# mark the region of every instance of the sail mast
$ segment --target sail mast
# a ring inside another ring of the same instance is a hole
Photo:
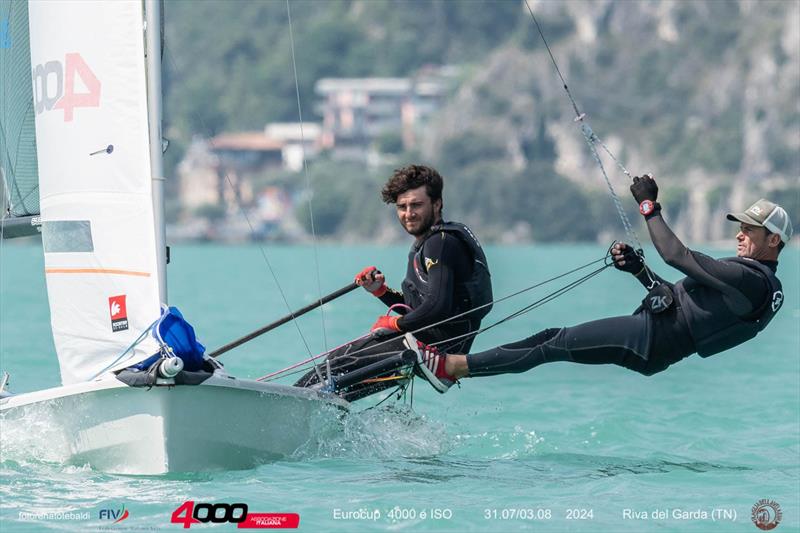
[[[166,271],[167,257],[164,199],[164,182],[162,152],[162,137],[161,48],[161,0],[145,0],[146,39],[145,43],[146,61],[149,137],[153,208],[155,231],[156,254],[158,269],[159,293],[161,304],[167,304],[167,275]]]

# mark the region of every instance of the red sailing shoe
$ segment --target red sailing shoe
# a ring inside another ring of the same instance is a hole
[[[434,389],[443,394],[456,382],[455,378],[447,373],[445,369],[446,354],[440,353],[435,347],[427,345],[417,340],[409,333],[405,333],[405,343],[416,355],[415,373],[425,379],[432,385]]]

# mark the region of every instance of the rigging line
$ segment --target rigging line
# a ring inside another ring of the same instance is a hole
[[[613,264],[605,264],[604,266],[564,286],[515,312],[480,330],[457,336],[434,343],[432,343],[428,346],[435,346],[471,336],[475,336],[495,327],[527,313],[551,301],[575,288],[601,273]],[[284,371],[279,371],[272,374],[266,378],[259,378],[258,381],[270,381],[308,371],[307,367],[301,368],[288,372],[289,369],[295,368],[299,365],[295,365]],[[360,350],[348,354],[348,356],[357,354]],[[316,358],[327,354],[320,354]],[[412,381],[412,395],[413,393],[413,379]],[[304,361],[301,365],[309,361]]]
[[[601,273],[603,271],[613,265],[607,262],[604,266],[566,285],[513,313],[482,329],[435,343],[430,344],[430,346],[436,346],[443,343],[449,342],[470,336],[475,336],[495,327],[527,313],[551,301],[575,288]],[[306,369],[299,369],[292,372],[284,372],[277,376],[264,381],[270,381],[279,377],[284,377],[306,371]],[[412,401],[413,403],[413,384],[414,380],[412,378],[411,383]],[[369,379],[358,383],[367,383],[371,382]],[[393,395],[397,391],[394,391],[391,395],[383,400],[384,401]],[[405,370],[402,368],[397,370],[400,371]],[[353,351],[351,355],[357,353]]]
[[[607,265],[549,294],[521,309],[476,332],[473,332],[477,335],[529,312],[549,302],[582,284],[600,273],[608,267]],[[474,334],[470,333],[460,337],[463,337]]]
[[[592,138],[597,138],[587,123],[582,123],[581,130],[593,156],[601,171],[610,193],[614,204],[626,232],[634,243],[636,248],[641,250],[643,247],[624,210],[621,202],[613,187],[597,151]]]
[[[300,367],[317,359],[328,355],[330,352],[362,339],[368,336],[368,333],[358,338],[336,347],[331,350],[326,350],[326,351],[294,364],[288,367],[258,378],[258,380],[268,380],[268,378],[282,374],[286,371]]]
[[[456,315],[430,325],[419,328],[408,333],[414,334],[435,327],[473,312],[487,306],[499,303],[561,278],[588,267],[598,262],[607,260],[608,255],[590,262],[549,279],[530,286],[501,298],[496,299],[491,302]],[[326,356],[331,352],[324,352],[306,360],[291,366],[285,369],[274,372],[257,379],[260,380],[268,381],[282,377],[284,371],[293,369],[322,357]],[[355,355],[369,349],[373,349],[396,340],[396,337],[392,337],[373,345],[348,353],[348,355]]]
[[[585,264],[553,277],[497,299],[485,304],[426,326],[419,328],[407,333],[415,334],[451,321],[496,303],[500,303],[514,297],[559,279],[586,268],[596,263],[603,261],[607,261],[608,253],[601,258],[591,261]],[[331,352],[325,352],[316,355],[306,360],[281,370],[272,373],[257,379],[260,381],[269,381],[283,377],[284,372],[298,367],[327,355]],[[373,345],[348,353],[349,356],[355,355],[369,349],[373,349],[394,341],[398,337],[393,337]]]
[[[545,304],[566,293],[584,283],[599,274],[606,269],[610,267],[610,265],[606,265],[571,283],[519,310],[508,317],[500,321],[500,323],[517,317],[527,313],[536,308],[540,307]]]
[[[582,284],[600,273],[611,265],[604,265],[604,266],[564,286],[521,309],[501,319],[496,322],[478,330],[433,343],[429,346],[435,346],[471,336],[475,336],[524,314],[549,302]]]
[[[391,398],[395,396],[395,394],[403,393],[405,391],[406,385],[400,385],[396,388],[388,395],[375,405],[370,408],[377,408]],[[412,382],[413,384],[413,379]]]
[[[409,402],[409,408],[413,410],[414,388],[415,378],[414,380],[412,375],[411,384],[410,382]],[[404,404],[406,399],[406,395],[403,396]]]
[[[440,344],[450,342],[471,336],[475,336],[495,327],[527,313],[551,301],[575,288],[601,273],[603,271],[613,265],[607,262],[604,266],[564,286],[515,312],[480,330],[430,344],[430,346],[436,346]],[[289,372],[279,372],[272,375],[276,376],[269,379],[258,378],[259,380],[270,381],[280,377],[284,377],[306,371],[304,368]],[[412,401],[413,403],[413,378],[411,381]],[[372,381],[366,380],[359,383],[367,383]],[[352,352],[351,356],[358,352]],[[397,371],[405,370],[401,368]]]
[[[556,71],[571,102],[574,110],[579,120],[585,115],[580,112],[576,103],[561,72],[549,46],[545,38],[542,30],[529,4],[528,0],[525,0],[525,4],[541,37]]]
[[[631,174],[594,132],[585,120],[587,114],[581,113],[561,72],[545,37],[543,31],[530,6],[529,1],[525,0],[525,4],[541,38],[568,97],[572,105],[576,115],[575,121],[581,123],[581,130],[595,160],[600,167],[616,208],[621,219],[626,232],[635,243],[638,249],[642,249],[641,244],[626,215],[609,179],[596,150],[595,143],[599,144],[614,161],[624,174],[631,178]]]
[[[312,192],[308,197],[308,205],[312,236],[312,242],[316,272],[319,301],[321,302],[322,298],[321,278],[313,211],[313,190],[309,174],[305,150],[304,125],[299,87],[299,79],[297,70],[294,38],[290,4],[289,0],[286,0],[286,4],[290,39],[291,54],[295,85],[298,112],[300,127],[302,161],[307,190]],[[328,342],[326,329],[324,305],[319,306],[321,319],[323,336],[323,347],[326,352],[328,349]]]
[[[283,378],[302,373],[307,373],[311,367],[307,366],[303,366],[316,359],[326,356],[328,353],[323,353],[281,370],[256,379],[256,381],[263,381],[268,382],[276,379]],[[389,355],[393,353],[397,353],[395,349],[387,352],[375,354],[371,354],[372,357]],[[351,364],[358,358],[351,358],[349,354],[341,356],[350,358],[354,360],[347,364]]]
[[[292,322],[295,326],[308,354],[312,354],[310,347],[303,333],[279,281],[276,273],[269,259],[264,246],[259,243],[258,247],[262,256],[275,283],[281,296],[283,302],[292,317]],[[255,235],[255,230],[244,208],[238,200],[237,196],[234,193],[234,198],[237,206],[240,212],[244,217],[249,227],[251,236]],[[172,65],[175,72],[180,76],[180,72],[170,50],[165,47],[165,54]],[[212,131],[207,126],[202,116],[196,113],[192,116],[200,123],[202,129],[206,132]],[[226,181],[235,193],[235,188],[230,177],[229,172],[225,171],[224,176]]]
[[[154,321],[146,328],[142,332],[139,337],[130,344],[123,352],[119,354],[117,358],[99,372],[92,376],[87,382],[95,379],[122,361],[124,361],[123,357],[145,339],[151,331],[152,328],[163,319],[163,315]],[[134,352],[126,359],[129,359],[135,356],[135,352]]]

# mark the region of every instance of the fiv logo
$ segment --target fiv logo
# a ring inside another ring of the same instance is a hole
[[[128,518],[129,517],[129,513],[124,506],[120,509],[101,509],[99,512],[99,520],[113,520],[113,523],[118,523]]]

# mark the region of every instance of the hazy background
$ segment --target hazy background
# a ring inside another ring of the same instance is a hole
[[[299,122],[287,5],[283,0],[237,1],[165,1],[164,81],[166,154],[172,239],[271,239],[295,242],[309,239],[308,198],[312,198],[317,235],[332,240],[389,242],[404,239],[391,210],[380,202],[379,191],[392,169],[414,161],[434,165],[445,177],[445,217],[467,222],[488,242],[604,241],[622,229],[599,169],[583,139],[573,109],[522,0],[294,0],[290,2],[300,106],[306,130],[318,123],[326,136],[325,101],[317,83],[324,78],[391,78],[408,79],[414,88],[432,79],[439,91],[431,111],[408,131],[390,126],[380,133],[349,139],[346,151],[340,135],[332,146],[308,149],[308,176],[280,165],[253,164],[257,150],[226,150],[220,146],[238,146],[237,134],[263,135],[266,123]],[[571,91],[595,131],[634,175],[652,171],[659,180],[666,217],[688,242],[707,242],[732,238],[734,230],[722,217],[727,210],[744,208],[763,195],[783,203],[796,222],[800,216],[800,5],[793,1],[529,1]],[[607,157],[603,162],[627,209],[635,213],[626,178]],[[208,188],[208,199],[188,201]]]

